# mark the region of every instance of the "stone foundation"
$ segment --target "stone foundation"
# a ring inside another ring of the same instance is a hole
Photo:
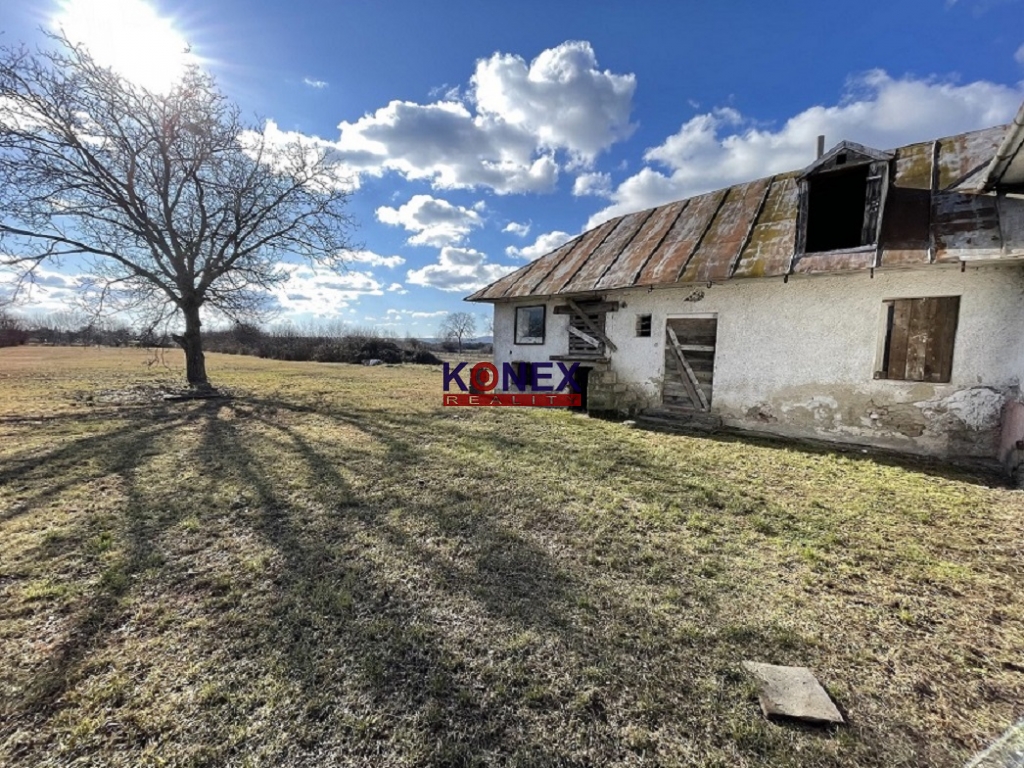
[[[648,397],[640,386],[620,382],[616,373],[607,363],[592,366],[588,380],[587,395],[587,411],[593,413],[627,417],[632,416],[649,405]]]

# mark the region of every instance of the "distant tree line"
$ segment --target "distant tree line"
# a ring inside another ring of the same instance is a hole
[[[165,346],[169,344],[169,336],[151,331],[132,330],[128,325],[107,320],[95,320],[73,311],[60,311],[41,317],[25,318],[0,308],[0,347],[15,346],[31,343],[55,346]]]
[[[373,360],[389,363],[441,364],[435,352],[455,350],[454,342],[444,340],[435,343],[413,338],[402,338],[381,329],[352,327],[339,322],[301,325],[287,323],[266,329],[247,323],[236,323],[233,327],[203,332],[204,348],[208,351],[290,361],[361,363]],[[132,327],[127,324],[106,320],[97,320],[70,310],[39,317],[22,317],[0,308],[0,347],[34,344],[51,346],[176,347],[168,331]],[[465,349],[485,349],[488,345],[465,343]]]
[[[300,327],[290,324],[281,325],[266,331],[248,323],[239,323],[229,329],[204,333],[204,348],[212,352],[249,355],[277,360],[343,363],[363,363],[376,360],[386,363],[440,364],[441,360],[431,350],[431,345],[414,338],[400,339],[395,335],[373,328],[356,328],[337,323]]]

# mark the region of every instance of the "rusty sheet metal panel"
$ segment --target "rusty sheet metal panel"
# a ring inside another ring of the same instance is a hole
[[[620,223],[621,217],[608,221],[584,234],[577,245],[536,287],[531,293],[539,295],[547,295],[559,293],[608,235]]]
[[[763,277],[784,275],[788,271],[795,247],[798,194],[795,174],[775,177],[767,199],[747,244],[733,273],[733,277]]]
[[[638,285],[674,283],[711,221],[729,190],[725,189],[692,198],[648,263],[643,269],[637,282]]]
[[[937,262],[1000,258],[1002,251],[1002,243],[995,197],[951,192],[937,192],[933,197],[932,219],[933,223]]]
[[[886,200],[881,237],[882,252],[879,266],[900,267],[928,263],[928,251],[930,243],[931,192],[927,189],[894,186],[889,191]]]
[[[612,265],[598,283],[598,290],[627,287],[634,285],[640,271],[648,261],[654,251],[687,206],[690,200],[682,200],[655,209],[644,223],[640,230],[618,258]]]
[[[749,183],[737,185],[731,188],[728,196],[679,280],[683,282],[702,282],[710,280],[728,280],[733,265],[756,218],[771,179],[764,178]]]
[[[905,188],[927,190],[931,189],[932,161],[932,150],[933,142],[928,141],[910,145],[898,149],[895,161],[895,172],[893,180],[894,186]]]
[[[945,190],[954,186],[973,187],[983,174],[985,168],[992,158],[1006,131],[1005,125],[956,136],[940,140],[938,189]]]
[[[526,274],[506,291],[505,298],[514,298],[530,296],[536,293],[535,289],[551,272],[576,246],[580,241],[582,237],[576,237],[554,251],[533,262],[528,269]]]
[[[535,266],[536,262],[523,267],[503,277],[486,287],[476,292],[467,298],[468,301],[484,301],[500,299],[511,287]]]
[[[880,266],[891,269],[915,267],[929,263],[928,247],[926,244],[923,248],[899,247],[889,247],[883,248],[879,263]]]
[[[869,270],[874,265],[875,247],[844,250],[806,254],[794,263],[793,272],[799,274],[811,274]]]
[[[607,269],[615,262],[629,245],[640,229],[651,215],[651,209],[621,217],[617,226],[596,249],[579,270],[569,283],[562,288],[561,293],[587,292],[597,290],[597,285]]]

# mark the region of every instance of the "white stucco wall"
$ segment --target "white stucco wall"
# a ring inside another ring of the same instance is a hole
[[[702,301],[685,301],[698,287],[690,286],[610,292],[604,297],[626,305],[607,316],[607,333],[619,348],[610,358],[619,382],[641,386],[654,401],[659,397],[664,369],[664,330],[667,317],[715,314],[718,328],[712,407],[728,424],[777,433],[870,443],[909,451],[942,455],[995,455],[1003,392],[1024,380],[1024,269],[1017,267],[934,267],[926,270],[798,278],[736,281],[704,288]],[[885,299],[961,295],[951,382],[944,384],[875,380],[884,329]],[[568,315],[553,315],[551,308],[564,301],[548,300],[546,339],[543,345],[513,344],[514,308],[540,302],[495,305],[495,363],[517,360],[540,361],[567,352]],[[636,314],[652,314],[652,338],[635,337]]]

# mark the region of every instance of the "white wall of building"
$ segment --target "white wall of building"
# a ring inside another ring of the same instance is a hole
[[[568,353],[568,337],[569,315],[554,315],[553,310],[555,305],[565,304],[564,298],[545,301],[526,301],[513,304],[499,304],[495,306],[493,337],[495,362],[499,367],[505,362],[519,361],[538,362],[548,361],[552,355],[563,355]],[[546,306],[546,331],[544,344],[528,344],[518,345],[514,343],[515,307]]]
[[[736,280],[722,285],[635,289],[608,293],[605,298],[625,305],[607,316],[606,331],[619,349],[610,357],[619,382],[641,389],[656,403],[664,371],[664,331],[667,318],[691,315],[716,315],[718,324],[712,408],[727,424],[781,434],[868,443],[910,451],[942,455],[995,455],[1000,415],[1007,390],[1024,380],[1024,270],[1020,267],[932,267],[922,270],[867,273],[766,280]],[[874,380],[884,335],[885,299],[961,295],[950,384]],[[495,305],[495,363],[517,360],[542,361],[567,352],[568,315],[553,315],[552,308],[565,300],[548,300],[546,337],[544,345],[514,345],[514,307],[541,304],[537,301]],[[652,337],[635,337],[636,314],[652,314]],[[704,295],[700,301],[685,301],[699,289]]]

